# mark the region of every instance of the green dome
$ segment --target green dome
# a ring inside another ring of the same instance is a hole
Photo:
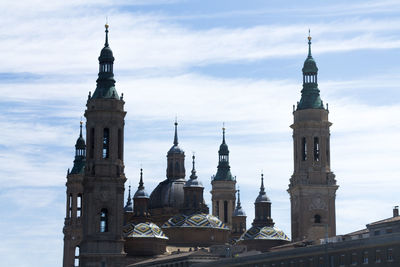
[[[145,222],[137,224],[136,225],[132,223],[125,225],[123,229],[123,234],[125,238],[125,239],[136,238],[153,238],[168,239],[168,238],[160,228],[155,224],[151,222]]]
[[[317,73],[318,71],[318,69],[315,61],[311,55],[309,55],[305,61],[302,69],[303,73]]]

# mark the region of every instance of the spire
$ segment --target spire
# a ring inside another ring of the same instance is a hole
[[[177,122],[177,117],[175,120],[174,126],[175,124],[175,130],[174,141],[174,145],[176,146],[178,145],[178,141],[177,128],[178,123]]]
[[[261,185],[259,194],[257,198],[256,199],[256,203],[263,202],[270,202],[270,200],[267,196],[265,191],[264,182],[264,176],[262,172],[261,174]]]
[[[138,189],[135,193],[134,195],[134,199],[141,198],[149,198],[144,186],[143,179],[143,170],[141,167],[140,172],[140,179]]]
[[[241,206],[240,195],[240,189],[238,189],[237,192],[238,195],[237,204],[234,211],[234,216],[246,216],[246,215]]]
[[[75,154],[74,165],[70,173],[73,174],[83,173],[84,171],[85,164],[86,158],[86,146],[85,141],[82,134],[82,125],[83,123],[84,122],[80,121],[80,133],[75,145]]]
[[[308,44],[309,48],[308,46],[309,50],[308,48],[308,58],[312,58],[311,49],[311,42],[312,38],[310,34],[310,29],[309,29]]]
[[[222,144],[225,144],[225,123],[223,123],[223,129],[222,127],[223,133],[223,139]]]
[[[109,46],[108,37],[109,29],[109,25],[105,23],[105,43],[103,48],[98,59],[99,61],[99,72],[97,82],[97,86],[95,91],[90,99],[99,98],[107,98],[120,99],[115,88],[115,81],[114,77],[113,68],[114,59],[112,50]]]
[[[261,181],[260,194],[265,194],[264,181],[263,173],[261,173]]]
[[[140,180],[138,189],[141,190],[145,189],[144,188],[143,184],[144,186],[143,179],[143,170],[141,167],[140,172]]]
[[[320,97],[320,91],[318,88],[318,69],[315,61],[312,56],[311,49],[311,42],[312,38],[310,34],[310,29],[309,34],[307,38],[308,40],[308,55],[305,61],[302,69],[303,75],[303,88],[301,92],[301,99],[297,107],[298,110],[305,109],[323,109],[324,107],[322,101]]]
[[[105,33],[106,33],[105,38],[105,45],[103,46],[108,47],[109,47],[108,40],[108,33],[109,31],[108,30],[109,26],[106,22],[105,26],[105,30],[106,28]]]
[[[213,178],[213,180],[228,180],[233,181],[235,180],[230,171],[229,160],[229,150],[225,140],[225,127],[222,128],[223,132],[222,144],[221,144],[218,152],[219,156],[219,161],[217,173]]]
[[[129,185],[128,194],[128,196],[126,204],[124,208],[124,211],[127,212],[133,212],[133,208],[131,196],[131,185]]]
[[[192,160],[192,169],[190,179],[197,179],[197,177],[195,167],[195,156],[193,153]]]

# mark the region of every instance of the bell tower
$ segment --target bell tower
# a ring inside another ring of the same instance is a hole
[[[217,169],[217,173],[212,178],[212,188],[211,192],[212,198],[212,214],[217,217],[226,224],[232,229],[232,218],[235,207],[236,197],[236,179],[232,175],[230,170],[229,159],[229,150],[225,140],[225,128],[223,128],[223,139],[218,152],[219,156],[219,161]]]
[[[84,212],[83,221],[83,238],[81,244],[80,266],[107,267],[122,266],[124,258],[124,242],[122,234],[124,207],[124,184],[126,180],[124,172],[123,154],[124,136],[124,119],[125,115],[123,98],[118,96],[115,86],[113,70],[114,57],[108,43],[108,27],[106,23],[106,37],[104,46],[99,57],[99,70],[96,91],[88,97],[85,114],[86,119],[87,149],[86,166],[83,181],[83,208]]]
[[[303,88],[301,92],[301,99],[293,113],[294,117],[294,123],[290,126],[293,130],[294,166],[294,172],[291,178],[288,191],[290,195],[291,203],[291,221],[292,239],[294,242],[305,239],[312,240],[318,240],[327,236],[336,236],[335,202],[337,186],[335,176],[331,170],[330,161],[330,127],[332,124],[328,119],[329,109],[325,108],[320,97],[317,80],[318,69],[316,63],[311,54],[311,36],[308,37],[308,56],[304,62],[303,73]]]

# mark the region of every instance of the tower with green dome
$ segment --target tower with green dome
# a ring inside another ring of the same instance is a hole
[[[225,140],[225,128],[224,126],[223,131],[222,145],[221,143],[218,153],[219,155],[219,160],[217,169],[217,173],[213,176],[211,181],[212,187],[211,193],[212,197],[212,214],[217,217],[231,228],[232,226],[232,218],[235,207],[236,199],[236,181],[235,177],[231,174],[229,162],[229,150]]]
[[[290,181],[288,192],[289,192],[291,201],[291,223],[292,241],[296,242],[304,239],[313,240],[318,240],[327,236],[335,236],[336,232],[335,205],[336,190],[339,188],[336,184],[335,176],[331,170],[330,153],[330,127],[332,124],[328,119],[329,110],[325,108],[320,97],[320,91],[318,87],[318,69],[315,61],[311,53],[311,35],[308,38],[308,55],[306,59],[302,70],[303,74],[303,88],[301,91],[301,98],[293,112],[294,118],[294,123],[290,126],[293,130],[294,154],[294,171]]]

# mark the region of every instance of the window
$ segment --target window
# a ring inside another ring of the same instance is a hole
[[[78,194],[77,201],[77,217],[81,217],[82,215],[82,195],[80,194]]]
[[[180,165],[177,161],[175,164],[175,172],[176,174],[180,173]]]
[[[94,154],[94,144],[95,132],[94,128],[91,128],[90,133],[90,158],[93,158]]]
[[[327,164],[330,165],[330,152],[329,150],[330,146],[329,137],[327,137],[326,142],[326,152]]]
[[[357,265],[357,254],[356,253],[352,253],[351,262],[352,265]]]
[[[78,246],[76,246],[75,250],[74,265],[75,267],[79,267],[79,261],[80,251],[80,247]]]
[[[219,210],[219,201],[216,201],[216,206],[215,211],[216,209],[216,216],[220,217]]]
[[[365,251],[363,253],[363,264],[368,264],[368,253],[369,252]]]
[[[318,163],[319,159],[320,150],[319,143],[319,139],[318,137],[314,137],[314,161],[317,161]]]
[[[122,130],[120,129],[118,129],[118,159],[122,160]]]
[[[376,236],[380,235],[380,230],[375,230],[374,233],[375,237]]]
[[[226,201],[224,201],[224,222],[227,223],[228,221],[228,202]]]
[[[389,234],[393,232],[392,228],[388,228],[387,230],[386,228],[386,233]]]
[[[304,136],[302,139],[302,160],[305,161],[307,160],[307,144],[306,139]]]
[[[173,172],[173,163],[171,162],[169,163],[168,174],[170,176],[172,176]]]
[[[103,209],[101,210],[100,219],[100,232],[108,232],[108,213],[107,209]]]
[[[107,128],[106,127],[103,131],[103,151],[102,155],[103,159],[109,158],[109,129]]]
[[[318,214],[317,213],[314,217],[314,223],[321,223],[321,216]]]
[[[340,255],[339,262],[339,266],[345,266],[345,254],[341,254],[343,255]]]
[[[73,199],[72,194],[71,192],[69,195],[68,206],[69,204],[68,213],[68,217],[71,218],[72,216],[72,203]]]
[[[323,257],[319,257],[319,265],[317,266],[321,267],[325,267],[324,264],[324,258]]]
[[[382,259],[381,258],[381,251],[380,250],[376,250],[375,255],[375,261],[376,263],[380,263]]]
[[[393,249],[391,248],[390,247],[387,251],[387,261],[393,262],[391,261],[393,261]]]

